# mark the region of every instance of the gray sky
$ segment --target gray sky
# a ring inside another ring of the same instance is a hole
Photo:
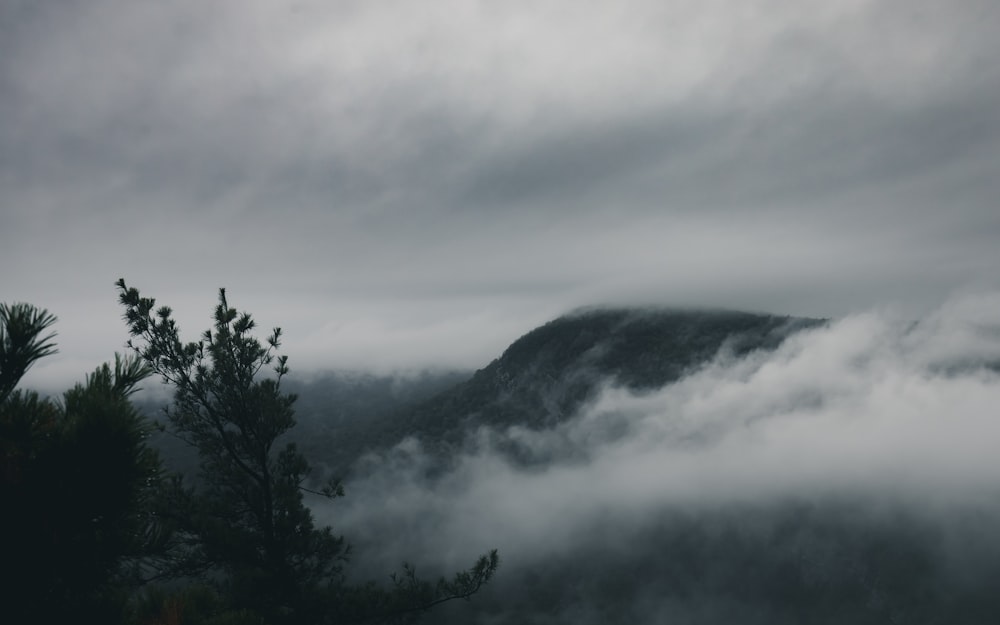
[[[992,0],[781,1],[431,2],[114,0],[60,1],[0,0],[0,302],[28,301],[57,314],[60,354],[35,367],[27,381],[74,380],[110,356],[126,339],[112,284],[119,277],[174,308],[191,339],[208,326],[218,287],[227,286],[232,303],[255,314],[262,326],[282,325],[292,368],[482,366],[524,331],[575,306],[607,302],[706,305],[828,317],[888,306],[918,316],[955,293],[1000,289],[1000,5]]]

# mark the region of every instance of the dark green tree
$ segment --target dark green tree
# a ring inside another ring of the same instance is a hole
[[[2,584],[4,618],[10,622],[58,622],[86,618],[111,623],[122,621],[127,599],[141,581],[142,565],[155,550],[159,538],[149,505],[158,484],[159,460],[145,444],[145,423],[129,399],[138,382],[151,373],[138,359],[116,357],[114,367],[104,364],[56,401],[16,387],[22,375],[37,360],[54,352],[53,334],[43,334],[56,320],[51,314],[26,304],[9,306],[0,305],[0,378],[3,382],[3,394],[0,398],[0,498],[4,506],[0,521],[0,537],[6,581]]]
[[[342,537],[334,535],[329,527],[317,527],[302,497],[311,466],[291,442],[282,444],[282,438],[295,424],[293,408],[295,396],[282,391],[282,380],[288,372],[287,356],[278,355],[282,330],[275,328],[263,343],[255,335],[254,318],[229,306],[224,288],[220,290],[212,327],[196,342],[183,342],[169,306],[156,308],[154,302],[120,280],[116,283],[130,336],[128,347],[173,389],[173,403],[165,411],[171,430],[197,449],[202,466],[196,480],[175,478],[169,518],[184,543],[179,570],[187,574],[206,573],[235,609],[250,610],[269,623],[354,622],[404,620],[440,602],[473,594],[493,575],[498,563],[495,551],[481,557],[470,570],[434,584],[417,579],[411,568],[405,568],[390,587],[346,585],[342,571],[349,549]],[[333,481],[321,489],[322,494],[332,498],[344,494],[340,485]]]
[[[4,400],[14,389],[27,370],[38,360],[57,351],[53,341],[55,333],[43,334],[55,323],[56,318],[47,311],[24,303],[17,303],[12,305],[0,304],[0,401]]]

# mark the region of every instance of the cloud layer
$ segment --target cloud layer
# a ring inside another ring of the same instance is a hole
[[[505,593],[527,593],[524,579],[535,571],[540,585],[555,584],[553,561],[593,567],[599,579],[601,566],[662,567],[649,550],[669,542],[671,522],[711,543],[731,531],[769,545],[777,552],[794,549],[818,558],[870,557],[912,540],[947,586],[978,552],[978,567],[997,567],[1000,541],[994,521],[1000,520],[1000,465],[994,448],[1000,429],[995,410],[1000,400],[1000,296],[987,295],[954,300],[917,323],[883,312],[858,314],[792,337],[775,352],[735,359],[723,355],[692,375],[655,392],[639,396],[612,386],[574,419],[550,431],[479,432],[477,450],[468,452],[448,475],[431,480],[421,476],[427,459],[412,440],[366,465],[371,473],[349,485],[347,498],[315,512],[357,543],[357,558],[365,574],[389,571],[403,558],[446,569],[465,565],[477,551],[498,546],[505,562],[497,596],[482,600],[494,610]],[[513,441],[552,461],[528,468],[512,464],[492,446],[498,440]],[[656,589],[653,577],[634,581],[630,594],[650,593],[649,621],[675,597],[672,588]],[[822,531],[859,532],[852,542],[827,541],[834,555],[821,555]],[[799,518],[799,538],[775,539],[776,526]],[[908,583],[911,573],[884,571],[887,583]],[[573,622],[571,613],[560,613],[543,622]],[[797,518],[787,507],[804,506]],[[583,613],[595,609],[581,599]]]
[[[284,325],[294,366],[368,366],[385,370],[439,363],[479,367],[517,336],[576,305],[628,301],[722,306],[815,316],[841,315],[890,301],[922,314],[957,288],[996,288],[1000,135],[997,6],[987,0],[948,3],[855,0],[816,7],[783,0],[743,2],[597,2],[583,8],[564,0],[487,5],[330,2],[174,2],[163,5],[122,1],[31,3],[14,0],[0,6],[0,265],[0,297],[43,305],[59,316],[63,355],[97,364],[124,340],[111,285],[120,275],[172,305],[197,335],[221,285],[266,325]],[[77,371],[76,362],[53,360],[51,373]]]

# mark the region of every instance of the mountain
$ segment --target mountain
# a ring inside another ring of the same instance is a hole
[[[755,350],[772,350],[793,332],[823,324],[822,320],[729,311],[638,308],[588,308],[565,315],[532,330],[511,344],[502,355],[467,379],[419,403],[373,414],[367,419],[349,421],[330,433],[341,437],[326,459],[341,472],[364,451],[384,449],[411,435],[441,456],[455,450],[481,427],[500,429],[516,426],[543,430],[569,419],[609,381],[637,391],[657,389],[676,380],[723,352],[739,357]]]

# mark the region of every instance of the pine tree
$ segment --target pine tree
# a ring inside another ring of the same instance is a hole
[[[327,527],[318,528],[302,497],[311,466],[291,442],[280,446],[280,438],[295,425],[293,407],[295,396],[282,391],[282,380],[288,372],[287,356],[278,355],[282,330],[275,328],[263,343],[253,335],[256,325],[250,314],[230,308],[224,288],[220,290],[212,327],[196,342],[182,342],[170,307],[155,308],[155,302],[121,280],[116,283],[131,337],[128,347],[173,389],[173,401],[166,414],[172,431],[197,449],[202,464],[196,480],[176,479],[168,511],[185,547],[180,569],[187,573],[209,573],[234,608],[253,611],[270,623],[315,623],[406,619],[442,601],[472,595],[493,575],[498,563],[495,551],[481,557],[472,568],[435,584],[419,580],[408,566],[388,590],[372,584],[345,586],[342,570],[348,554],[348,544]],[[330,498],[344,495],[340,484],[332,482],[321,493]]]
[[[0,518],[0,548],[6,573],[2,601],[5,618],[12,622],[62,622],[82,618],[109,623],[122,622],[127,599],[141,582],[142,563],[155,552],[159,538],[149,505],[157,488],[160,466],[156,454],[145,445],[146,423],[129,400],[139,381],[151,373],[136,359],[116,357],[114,368],[105,364],[61,396],[61,401],[45,398],[33,391],[16,388],[25,371],[39,359],[55,352],[52,334],[42,335],[56,320],[46,311],[26,304],[0,305],[0,500],[5,508]]]
[[[53,341],[56,333],[42,334],[55,323],[56,318],[44,309],[39,309],[24,302],[11,305],[0,303],[0,401],[4,400],[14,389],[27,371],[37,360],[57,352]]]

